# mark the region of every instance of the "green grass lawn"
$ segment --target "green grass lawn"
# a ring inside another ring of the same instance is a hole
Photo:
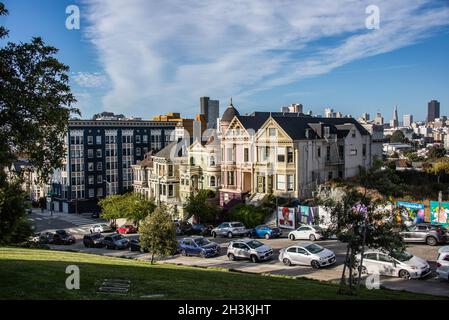
[[[164,299],[422,299],[435,298],[430,296],[386,290],[364,290],[354,297],[337,295],[337,285],[304,279],[294,279],[228,272],[225,271],[157,264],[153,265],[147,262],[87,254],[57,251],[15,248],[0,248],[0,299],[140,299],[153,295],[162,294]],[[103,279],[127,279],[131,281],[131,289],[128,295],[114,295],[96,292]],[[65,270],[68,265],[76,265],[80,268],[81,290],[66,290],[65,285],[66,275]]]

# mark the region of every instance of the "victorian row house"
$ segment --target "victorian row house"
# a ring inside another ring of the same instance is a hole
[[[219,122],[218,127],[207,138],[197,139],[174,158],[172,150],[176,144],[171,144],[155,155],[148,154],[145,159],[134,166],[134,189],[157,202],[170,203],[179,213],[188,196],[202,189],[206,189],[216,192],[221,207],[228,208],[239,202],[256,203],[269,195],[300,200],[310,197],[318,185],[335,178],[345,179],[356,176],[360,167],[368,168],[372,165],[371,134],[353,118],[329,118],[313,117],[302,113],[258,112],[241,116],[231,102]]]

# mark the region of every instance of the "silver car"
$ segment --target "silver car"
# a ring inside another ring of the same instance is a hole
[[[326,266],[334,264],[336,262],[336,258],[334,252],[319,245],[314,243],[308,242],[302,242],[304,243],[299,243],[280,250],[279,259],[283,264],[288,266],[296,264],[303,265],[307,265],[311,266],[316,269]]]
[[[251,231],[247,229],[246,228],[241,222],[222,222],[218,227],[214,228],[211,232],[211,234],[214,238],[218,236],[224,236],[230,238],[234,237],[235,236],[249,236]]]
[[[272,258],[273,254],[273,251],[271,247],[264,244],[257,240],[251,239],[243,239],[236,241],[231,241],[228,247],[227,251],[227,255],[229,260],[233,261],[237,259],[248,259],[255,263],[262,261],[266,261]]]

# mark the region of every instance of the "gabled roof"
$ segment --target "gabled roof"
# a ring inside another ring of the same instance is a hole
[[[254,115],[246,116],[236,116],[236,117],[240,122],[246,130],[251,129],[255,131],[257,131],[266,121],[269,117],[271,113],[254,113]]]
[[[169,159],[172,155],[174,151],[172,150],[176,150],[178,142],[179,141],[173,141],[156,154],[155,157],[164,158]],[[180,148],[175,156],[177,157],[181,157],[182,155],[182,148]]]

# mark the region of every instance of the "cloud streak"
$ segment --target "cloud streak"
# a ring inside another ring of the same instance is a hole
[[[148,116],[170,110],[191,114],[197,111],[198,98],[202,95],[223,99],[230,96],[238,97],[242,101],[248,101],[260,92],[326,73],[355,60],[392,51],[415,43],[430,36],[449,23],[449,8],[446,4],[434,5],[431,0],[375,1],[380,8],[380,30],[368,30],[365,26],[365,8],[373,1],[295,0],[271,1],[267,0],[249,1],[200,1],[91,0],[86,2],[88,26],[86,35],[96,48],[103,68],[110,81],[111,87],[102,100],[104,109],[137,115]],[[97,84],[95,78],[80,76],[84,83]]]

